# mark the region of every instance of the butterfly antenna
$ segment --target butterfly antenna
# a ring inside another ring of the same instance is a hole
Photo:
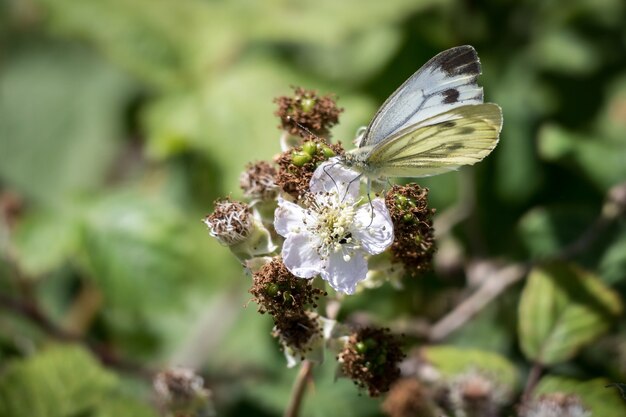
[[[334,179],[327,170],[327,168],[331,168],[335,166],[339,162],[334,162],[332,165],[328,166],[324,166],[323,169],[324,173],[330,178],[334,185],[337,191],[337,193],[339,193],[339,189],[338,185]]]
[[[287,116],[287,119],[292,122],[296,125],[302,130],[312,136],[319,140],[324,140],[297,121],[290,116]]]
[[[351,180],[350,181],[348,184],[343,197],[342,198],[342,202],[344,201],[350,188],[354,182],[359,180],[362,177],[363,173],[361,173]]]

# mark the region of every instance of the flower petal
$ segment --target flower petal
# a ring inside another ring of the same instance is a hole
[[[330,160],[321,164],[314,172],[310,182],[310,190],[314,193],[337,193],[342,201],[344,199],[350,199],[347,201],[355,201],[359,195],[360,185],[359,174],[343,166],[338,158],[331,158]]]
[[[311,278],[317,275],[321,272],[324,263],[318,254],[316,249],[319,244],[319,239],[310,234],[305,232],[297,234],[289,233],[283,245],[281,254],[285,265],[289,271],[297,277],[306,278]]]
[[[308,216],[305,210],[297,204],[287,201],[280,197],[278,198],[278,206],[275,211],[274,227],[277,233],[284,237],[285,237],[290,233],[299,233],[300,229],[304,227],[304,222]]]
[[[353,253],[348,261],[344,261],[344,254],[341,252],[337,252],[330,255],[326,267],[321,271],[321,275],[324,280],[328,281],[331,287],[338,291],[348,294],[353,294],[358,283],[366,278],[367,270],[367,262],[363,254],[360,252]]]
[[[351,231],[356,241],[360,242],[364,250],[371,254],[377,254],[381,253],[389,247],[393,242],[394,237],[393,226],[389,213],[383,199],[377,198],[369,204],[363,204],[357,210],[355,217],[355,228]],[[372,215],[372,208],[373,210],[373,218]]]

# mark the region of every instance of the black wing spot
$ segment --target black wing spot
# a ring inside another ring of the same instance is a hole
[[[455,151],[462,148],[463,146],[463,145],[458,143],[454,143],[446,146],[447,150],[451,151]]]
[[[475,50],[470,46],[463,46],[459,47],[453,48],[439,54],[436,58],[437,63],[441,69],[451,76],[466,74],[480,74],[481,69],[480,66],[479,59]]]
[[[456,123],[453,121],[448,121],[441,124],[441,126],[445,128],[451,128],[456,126]]]
[[[460,94],[458,90],[454,88],[452,88],[446,90],[442,93],[445,97],[442,103],[449,104],[457,102]]]
[[[476,130],[475,128],[471,127],[464,127],[460,129],[458,133],[461,135],[469,135],[475,132]]]

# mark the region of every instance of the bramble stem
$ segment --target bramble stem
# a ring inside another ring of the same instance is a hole
[[[529,401],[532,394],[540,378],[543,371],[543,368],[541,364],[537,362],[534,362],[532,367],[529,373],[526,385],[524,391],[522,395],[522,402]]]
[[[301,367],[294,383],[289,404],[284,414],[284,417],[298,417],[307,384],[309,381],[312,371],[313,363],[306,360],[302,362]]]

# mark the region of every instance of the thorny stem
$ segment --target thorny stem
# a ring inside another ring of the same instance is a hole
[[[301,367],[294,383],[290,399],[289,404],[284,414],[284,417],[298,417],[307,384],[309,381],[312,371],[313,363],[306,360],[302,362]]]
[[[622,195],[626,189],[626,184],[621,184],[610,191],[599,217],[582,233],[580,237],[565,247],[557,254],[534,262],[530,261],[522,264],[511,264],[500,269],[484,279],[482,286],[450,312],[433,325],[428,334],[428,339],[432,341],[440,341],[469,321],[480,311],[508,288],[525,277],[530,269],[536,264],[556,260],[565,260],[570,259],[584,251],[592,245],[607,227],[624,213],[624,201],[626,197]]]

